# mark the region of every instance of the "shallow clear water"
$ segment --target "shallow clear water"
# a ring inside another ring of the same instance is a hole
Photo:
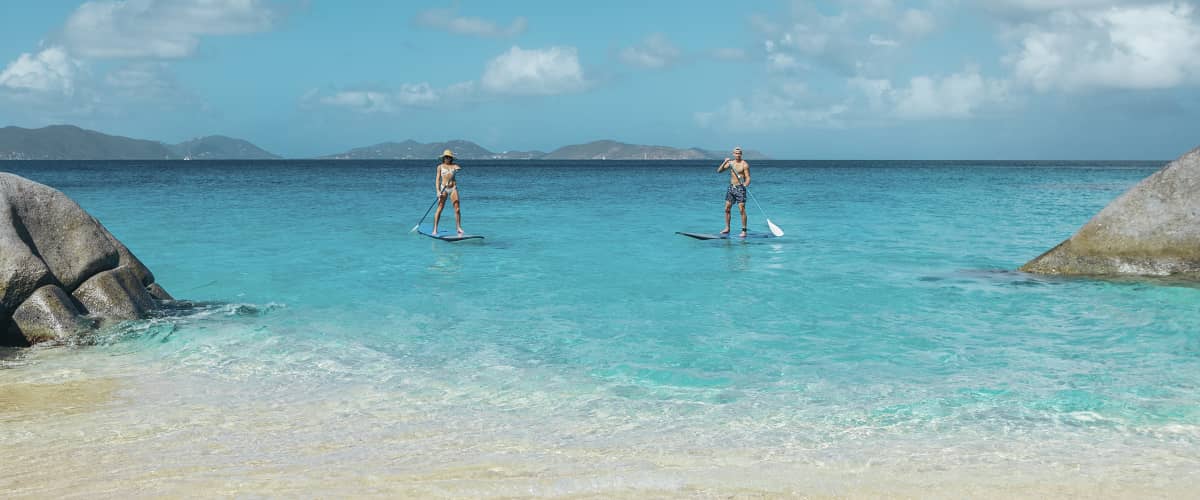
[[[466,162],[460,179],[465,228],[487,240],[449,244],[408,233],[432,200],[432,167],[424,162],[194,162],[4,163],[5,169],[62,190],[94,215],[139,256],[173,295],[207,304],[182,316],[131,323],[102,333],[94,346],[39,348],[0,357],[0,453],[7,457],[0,488],[27,495],[141,492],[153,495],[203,490],[234,494],[583,495],[620,496],[761,494],[971,496],[1176,494],[1196,487],[1200,450],[1200,288],[1152,283],[1054,279],[1012,271],[1065,238],[1116,196],[1162,166],[1156,163],[1045,163],[757,162],[751,191],[786,237],[772,240],[702,242],[678,236],[673,231],[716,232],[723,224],[723,179],[708,162]],[[750,202],[751,229],[766,230],[761,212]],[[454,229],[448,209],[442,227]]]

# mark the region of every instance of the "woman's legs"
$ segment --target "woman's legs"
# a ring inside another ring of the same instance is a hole
[[[453,203],[456,223],[456,227],[458,234],[463,234],[464,232],[462,228],[461,220],[460,205],[459,196],[456,188],[451,191],[451,199]]]
[[[433,225],[433,229],[432,234],[436,236],[438,232],[438,227],[440,219],[441,214],[446,200],[446,195],[447,194],[443,193],[439,195],[437,207],[435,214]],[[456,204],[456,213],[457,211],[457,201]]]

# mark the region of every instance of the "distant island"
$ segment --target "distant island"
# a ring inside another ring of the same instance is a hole
[[[717,160],[732,156],[730,151],[721,151],[702,149],[697,147],[682,149],[665,146],[643,145],[628,144],[609,140],[602,140],[584,144],[565,146],[547,154],[541,159],[554,160],[584,160],[588,159],[613,160]],[[770,159],[764,154],[755,150],[745,150],[743,156],[746,160],[755,160]]]
[[[548,153],[537,151],[516,151],[492,152],[470,141],[463,140],[429,143],[421,143],[409,140],[400,143],[388,142],[350,150],[343,153],[321,157],[325,159],[423,159],[437,158],[445,149],[451,149],[460,159],[547,160],[713,160],[727,158],[731,153],[695,148],[684,149],[662,146],[628,144],[609,140],[601,140],[583,144],[564,146]],[[770,158],[760,152],[749,150],[743,155],[749,160]]]
[[[218,135],[203,137],[175,144],[110,135],[69,125],[54,125],[37,129],[29,129],[11,126],[0,128],[0,160],[261,160],[282,158],[244,140]],[[693,147],[684,149],[664,146],[630,144],[609,140],[602,140],[562,147],[549,152],[535,151],[511,151],[493,152],[471,141],[461,140],[427,143],[406,140],[401,142],[388,142],[352,149],[342,153],[322,156],[317,159],[359,160],[436,159],[446,149],[452,149],[460,159],[473,160],[716,160],[728,157],[730,153]],[[747,150],[744,157],[749,160],[770,159],[760,151]]]
[[[218,135],[213,135],[187,141],[170,147],[175,156],[180,159],[283,159],[279,156],[268,152],[245,140]]]
[[[411,140],[400,142],[388,142],[352,149],[343,153],[319,157],[321,159],[342,159],[364,160],[387,159],[436,159],[447,149],[451,149],[459,159],[521,159],[526,160],[543,158],[546,153],[538,151],[524,152],[512,152],[494,153],[473,142],[464,140],[454,140],[442,142],[426,143],[421,143]]]
[[[0,128],[0,160],[179,160],[202,159],[279,159],[279,157],[243,140],[217,135],[199,138],[172,145],[159,142],[110,135],[69,125],[56,125],[37,129],[28,129],[12,126]]]

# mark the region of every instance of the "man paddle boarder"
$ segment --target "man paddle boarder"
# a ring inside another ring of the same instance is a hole
[[[438,200],[431,234],[436,237],[438,233],[438,225],[447,197],[453,202],[457,233],[460,235],[464,234],[461,223],[460,205],[455,176],[461,167],[455,163],[455,157],[451,149],[445,149],[441,157],[442,163],[436,167],[435,184]]]
[[[747,237],[747,218],[745,206],[747,192],[746,188],[750,185],[750,175],[749,164],[742,159],[742,150],[739,145],[733,151],[733,159],[728,158],[718,167],[717,172],[722,172],[729,168],[731,172],[730,180],[725,199],[725,228],[720,234],[724,235],[730,233],[731,210],[733,203],[737,203],[740,211],[742,226],[740,237]]]

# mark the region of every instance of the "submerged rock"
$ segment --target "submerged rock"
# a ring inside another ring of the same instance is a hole
[[[0,345],[30,345],[46,341],[63,340],[89,330],[101,321],[135,319],[148,315],[159,308],[159,300],[170,300],[170,295],[154,282],[154,275],[94,218],[61,192],[15,175],[0,172],[0,319],[4,325],[0,332]]]
[[[1200,147],[1179,158],[1127,191],[1103,209],[1070,238],[1021,267],[1022,271],[1045,274],[1103,276],[1168,276],[1200,280]]]

